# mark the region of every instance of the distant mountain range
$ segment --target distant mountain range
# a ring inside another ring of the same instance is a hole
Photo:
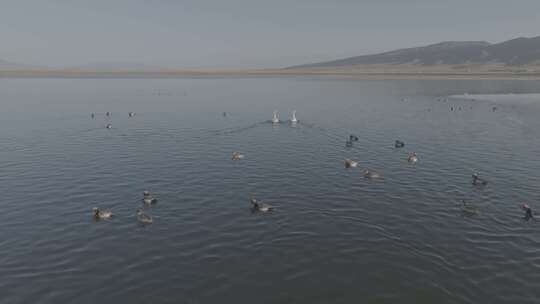
[[[138,72],[159,71],[167,71],[167,69],[133,62],[111,61],[96,62],[94,63],[78,66],[74,66],[65,68],[53,68],[23,64],[10,62],[0,59],[0,71],[39,71],[78,72],[104,72],[108,71],[121,72],[130,72],[134,71]]]
[[[483,41],[457,41],[443,42],[422,47],[406,48],[378,54],[352,57],[331,61],[293,66],[284,69],[238,70],[191,71],[172,68],[167,68],[137,63],[116,61],[100,62],[85,65],[70,67],[45,67],[22,64],[5,61],[0,59],[0,77],[4,75],[56,75],[64,77],[74,77],[80,74],[104,75],[119,74],[143,74],[162,75],[169,77],[176,75],[207,74],[275,74],[305,73],[364,74],[409,74],[413,75],[424,74],[520,74],[530,74],[540,77],[540,36],[532,38],[518,38],[499,43],[493,44]]]
[[[532,38],[518,38],[496,44],[492,44],[483,41],[447,42],[443,42],[422,47],[408,48],[377,54],[352,57],[331,61],[301,65],[290,67],[286,69],[311,68],[322,68],[343,67],[372,64],[383,64],[394,65],[398,64],[425,65],[429,66],[436,65],[488,64],[500,64],[513,66],[526,65],[540,65],[540,36]]]
[[[163,68],[134,62],[116,61],[102,61],[89,64],[78,66],[61,69],[61,70],[66,71],[76,71],[99,72],[109,71],[122,72],[130,72],[134,71],[141,72],[157,71],[161,71],[166,70]]]
[[[11,71],[31,70],[38,70],[43,68],[41,67],[17,63],[6,61],[0,59],[0,70]]]

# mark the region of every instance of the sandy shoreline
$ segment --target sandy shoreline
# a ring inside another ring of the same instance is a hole
[[[403,70],[371,70],[309,69],[268,69],[264,70],[226,70],[200,71],[178,70],[152,71],[78,71],[56,70],[0,71],[0,78],[233,78],[256,77],[321,77],[328,78],[369,80],[400,79],[429,79],[484,80],[496,79],[505,80],[540,80],[540,71],[536,70],[528,72],[496,71],[479,70],[475,71],[437,70],[429,69],[425,71]]]

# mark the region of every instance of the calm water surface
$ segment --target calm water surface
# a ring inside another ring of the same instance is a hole
[[[507,93],[539,93],[540,81],[368,81],[307,78],[259,78],[251,79],[0,79],[0,188],[2,192],[0,219],[0,303],[540,303],[540,222],[522,220],[521,202],[540,210],[540,97],[533,94],[515,101],[489,97]],[[136,222],[135,210],[140,207],[143,190],[155,192],[160,202],[144,210],[154,217],[154,224],[143,227]],[[295,109],[301,122],[295,127],[285,124],[275,127],[268,123],[273,110],[279,110],[283,120]],[[276,207],[273,213],[251,213],[248,198],[252,194]],[[115,218],[94,223],[90,211],[94,207],[111,208]],[[478,216],[463,215],[459,203],[465,197],[478,207]],[[486,188],[472,187],[470,175],[477,170],[490,181]],[[366,168],[383,173],[384,181],[365,180],[361,173]],[[359,168],[344,169],[342,161],[348,157],[359,161]],[[352,148],[345,147],[345,140],[351,132],[360,138]],[[407,152],[418,152],[418,165],[407,164]],[[236,163],[230,160],[232,151],[241,151],[246,158]],[[406,142],[405,149],[393,149],[395,138]],[[466,98],[452,97],[446,102],[436,99],[466,93]],[[128,111],[136,111],[136,117],[128,118]]]

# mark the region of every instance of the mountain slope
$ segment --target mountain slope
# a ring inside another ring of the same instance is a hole
[[[496,44],[491,44],[487,42],[478,41],[458,42],[445,42],[421,47],[402,49],[379,54],[359,56],[326,62],[316,63],[290,67],[291,68],[311,68],[340,67],[369,64],[406,64],[429,65],[438,65],[443,64],[447,65],[470,64],[488,64],[492,63],[510,65],[519,65],[540,63],[540,36],[533,38],[519,38]]]

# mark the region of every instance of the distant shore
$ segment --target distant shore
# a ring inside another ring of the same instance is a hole
[[[352,79],[378,79],[382,80],[387,79],[469,79],[481,79],[540,80],[540,66],[524,67],[490,66],[425,66],[403,65],[365,65],[363,66],[335,68],[287,69],[222,70],[102,70],[97,71],[87,70],[24,70],[0,71],[0,78],[215,78],[272,77],[286,77],[297,76],[320,77]]]

